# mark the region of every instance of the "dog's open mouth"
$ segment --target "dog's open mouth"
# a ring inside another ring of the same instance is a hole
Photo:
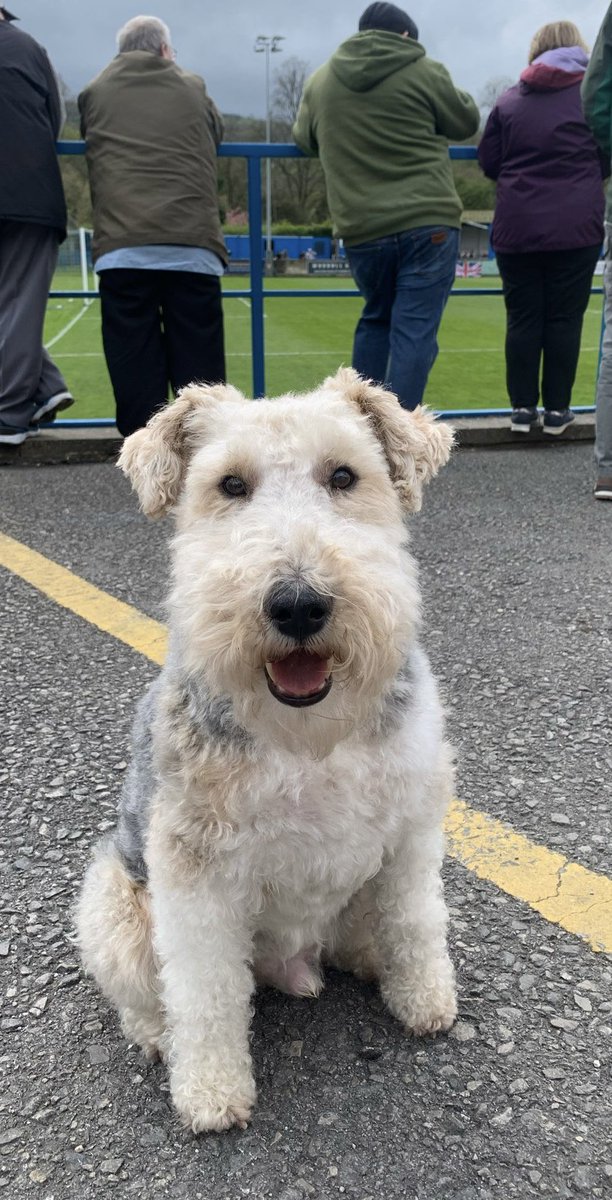
[[[295,650],[283,659],[267,663],[265,669],[267,683],[272,695],[282,703],[296,707],[303,707],[316,704],[326,697],[332,685],[331,673],[331,660],[305,650]]]

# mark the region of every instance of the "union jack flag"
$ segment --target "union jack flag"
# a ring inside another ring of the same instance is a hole
[[[478,277],[482,275],[482,264],[479,262],[471,262],[465,261],[456,263],[456,277],[468,278],[469,277]]]

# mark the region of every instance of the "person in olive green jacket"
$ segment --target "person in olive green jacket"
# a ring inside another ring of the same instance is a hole
[[[328,62],[308,80],[293,131],[296,143],[307,154],[321,158],[335,233],[344,240],[351,270],[366,303],[355,333],[352,364],[356,371],[395,392],[403,406],[412,410],[421,402],[429,373],[437,353],[437,330],[455,276],[462,206],[454,185],[447,141],[464,140],[477,132],[480,112],[471,96],[456,89],[445,67],[427,57],[411,17],[391,3],[373,3],[362,13],[357,34],[344,42]]]
[[[85,139],[93,209],[93,258],[100,280],[103,344],[116,402],[118,430],[126,436],[143,426],[169,395],[195,380],[210,383],[225,382],[224,344],[220,278],[228,261],[218,210],[216,150],[224,132],[221,116],[208,96],[203,79],[176,67],[168,27],[157,18],[144,16],[131,19],[117,34],[118,54],[79,96],[82,135]]]
[[[597,386],[595,456],[597,472],[594,494],[596,499],[612,501],[612,183],[609,182],[605,217],[606,247],[604,271],[604,311],[605,327]],[[609,6],[598,35],[581,88],[584,116],[595,138],[608,160],[612,159],[612,5]]]

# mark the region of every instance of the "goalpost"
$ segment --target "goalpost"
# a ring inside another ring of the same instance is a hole
[[[69,230],[65,240],[59,248],[58,265],[59,270],[78,270],[80,277],[81,287],[84,292],[92,290],[99,291],[98,278],[93,270],[91,259],[91,248],[92,230],[84,226],[77,229]],[[87,299],[83,302],[88,303]]]

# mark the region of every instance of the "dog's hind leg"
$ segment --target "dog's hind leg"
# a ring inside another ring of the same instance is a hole
[[[99,844],[85,878],[76,909],[77,938],[85,968],[94,977],[105,994],[118,1009],[126,1038],[139,1044],[149,1058],[159,1055],[165,1022],[159,998],[158,967],[153,949],[149,895],[145,886],[131,877],[111,839]]]
[[[356,893],[336,921],[326,940],[325,962],[342,971],[351,972],[362,980],[371,981],[379,978],[382,970],[382,960],[377,946],[379,914],[376,893],[376,880],[370,880]]]

